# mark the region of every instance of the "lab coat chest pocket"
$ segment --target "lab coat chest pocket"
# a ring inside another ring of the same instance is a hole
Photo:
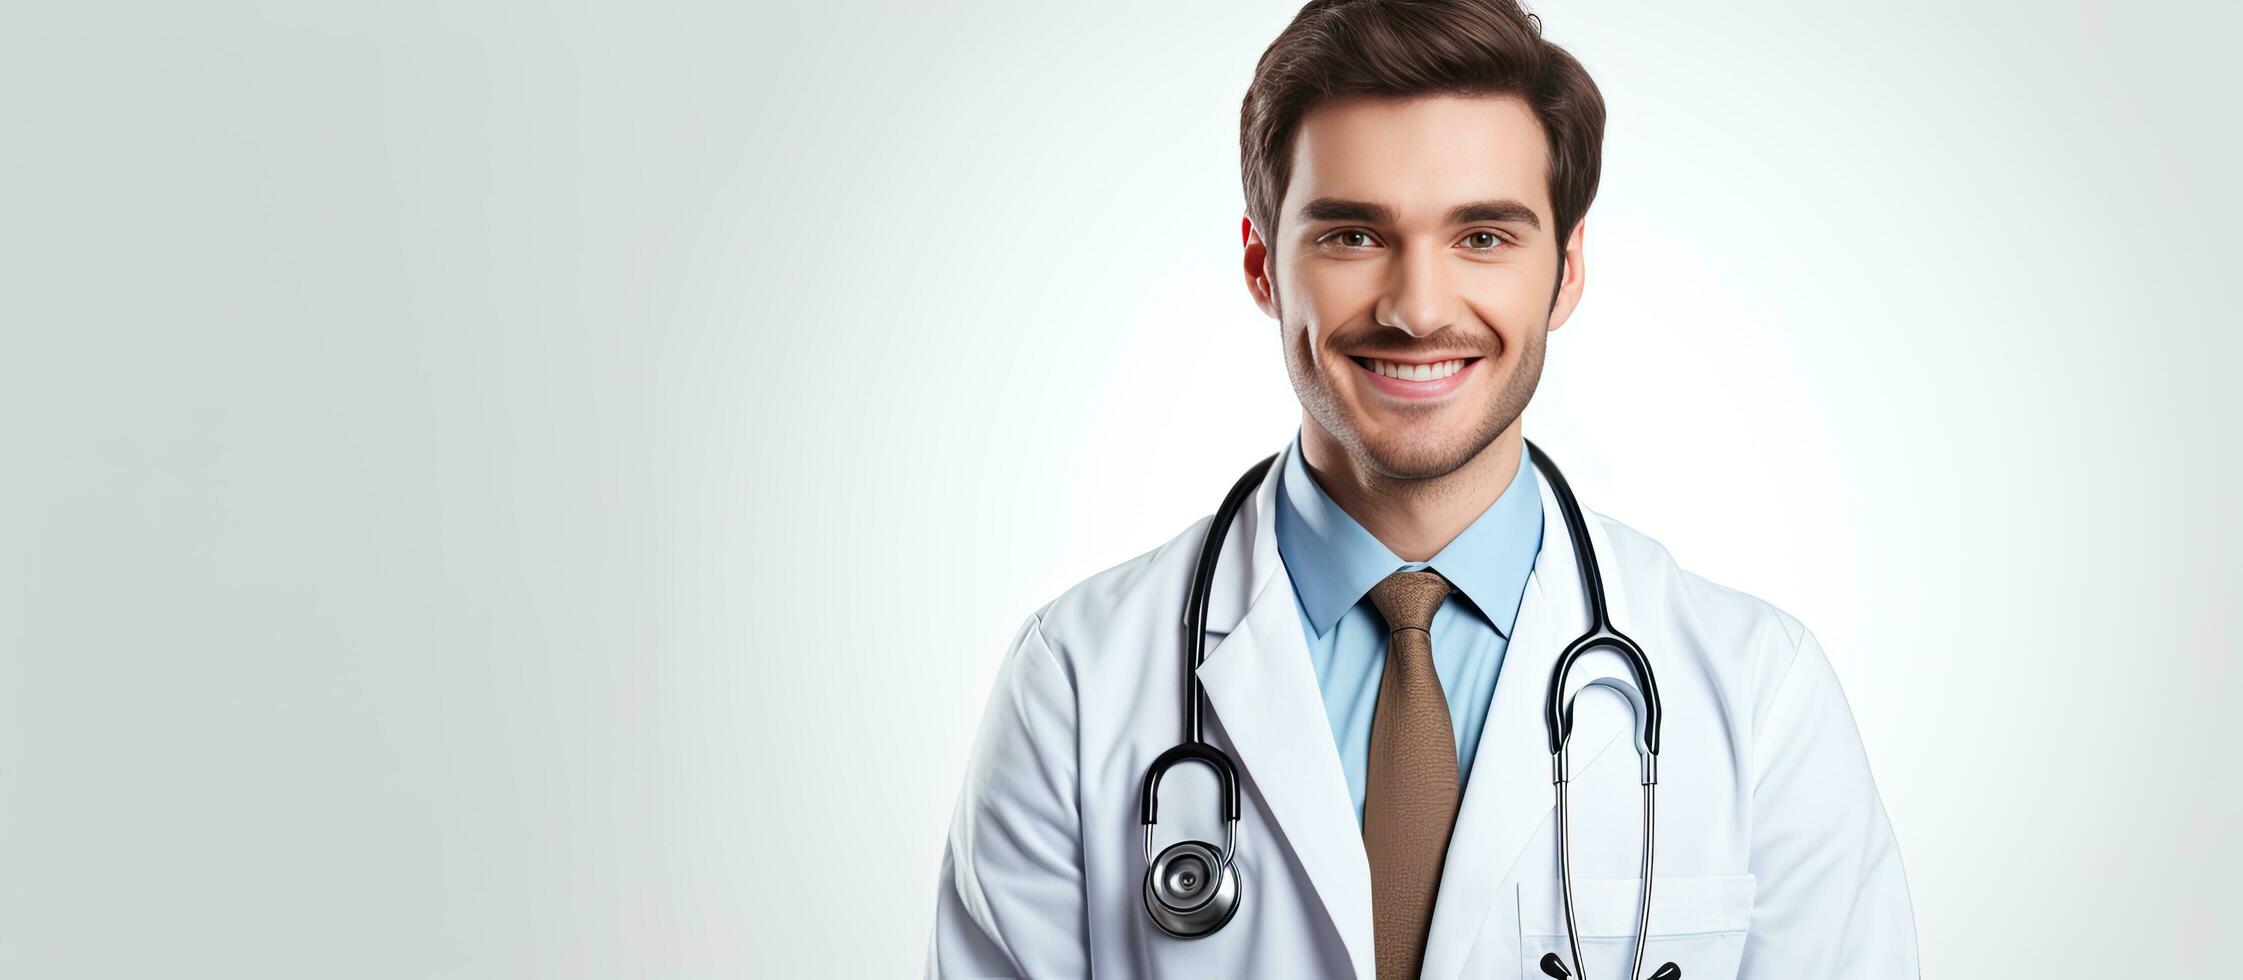
[[[1654,879],[1649,928],[1642,972],[1646,977],[1665,962],[1676,962],[1686,980],[1734,980],[1740,964],[1752,913],[1757,878],[1749,874]],[[1586,971],[1574,969],[1574,976],[1606,980],[1625,980],[1633,955],[1640,883],[1638,878],[1575,878],[1574,887],[1575,910]],[[1556,879],[1529,879],[1519,884],[1521,977],[1546,977],[1539,965],[1545,954],[1553,952],[1573,967],[1560,884]]]

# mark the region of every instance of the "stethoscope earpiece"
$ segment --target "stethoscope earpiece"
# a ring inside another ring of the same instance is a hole
[[[1571,975],[1564,965],[1562,960],[1554,953],[1546,953],[1540,961],[1539,965],[1543,973],[1558,980],[1569,980]],[[1671,961],[1662,965],[1648,980],[1680,980],[1682,975],[1678,966]]]

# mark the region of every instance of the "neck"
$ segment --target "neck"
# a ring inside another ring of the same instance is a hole
[[[1304,414],[1302,432],[1303,461],[1313,477],[1338,506],[1405,562],[1428,561],[1483,513],[1509,486],[1524,458],[1521,419],[1517,419],[1474,457],[1449,473],[1423,478],[1404,478],[1368,471],[1331,435]]]

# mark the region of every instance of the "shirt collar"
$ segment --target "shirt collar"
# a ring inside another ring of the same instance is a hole
[[[1361,601],[1372,587],[1396,570],[1432,568],[1457,587],[1507,641],[1511,637],[1522,592],[1540,548],[1543,522],[1538,477],[1522,448],[1520,463],[1507,489],[1484,511],[1428,562],[1404,562],[1334,502],[1305,467],[1298,429],[1285,454],[1276,510],[1277,546],[1300,603],[1319,638],[1329,632],[1345,612]]]

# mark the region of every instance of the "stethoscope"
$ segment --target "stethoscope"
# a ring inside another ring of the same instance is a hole
[[[1140,809],[1147,869],[1142,888],[1146,908],[1155,925],[1173,937],[1188,939],[1210,935],[1232,919],[1243,897],[1235,866],[1240,800],[1235,766],[1227,753],[1203,740],[1201,713],[1202,693],[1196,670],[1204,662],[1207,609],[1219,553],[1236,514],[1279,456],[1274,453],[1248,469],[1229,490],[1216,513],[1199,552],[1184,611],[1184,741],[1152,760],[1141,782]],[[1568,747],[1573,728],[1573,708],[1580,691],[1565,695],[1571,669],[1584,655],[1600,649],[1616,653],[1627,663],[1635,683],[1604,676],[1584,684],[1581,690],[1600,685],[1616,692],[1631,706],[1644,802],[1639,908],[1631,978],[1640,975],[1645,950],[1654,866],[1655,797],[1661,704],[1652,671],[1642,648],[1611,625],[1599,568],[1583,514],[1564,477],[1546,453],[1527,439],[1526,452],[1550,482],[1571,539],[1588,607],[1589,627],[1558,656],[1547,688],[1544,715],[1552,760],[1558,822],[1557,838],[1566,924],[1573,964],[1583,963],[1574,907],[1567,790],[1570,779]],[[1222,848],[1197,840],[1180,841],[1154,853],[1159,782],[1174,765],[1189,761],[1208,765],[1219,779],[1225,827]],[[1570,971],[1556,952],[1548,952],[1538,963],[1545,974],[1560,979],[1587,975]],[[1682,971],[1672,961],[1661,966],[1648,980],[1679,980]]]

